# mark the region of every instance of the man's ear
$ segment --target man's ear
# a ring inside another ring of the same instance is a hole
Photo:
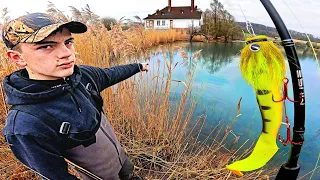
[[[13,50],[8,50],[7,53],[8,58],[15,63],[21,67],[25,67],[27,64],[25,60],[23,58],[20,52]]]

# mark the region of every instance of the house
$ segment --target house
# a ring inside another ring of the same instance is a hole
[[[168,6],[160,10],[158,10],[153,14],[147,16],[149,17],[144,18],[145,22],[144,25],[146,29],[183,29],[188,28],[192,26],[194,27],[198,27],[201,25],[202,21],[202,11],[199,10],[194,4],[194,0],[191,0],[191,6],[172,7],[171,4],[171,0],[168,0]]]

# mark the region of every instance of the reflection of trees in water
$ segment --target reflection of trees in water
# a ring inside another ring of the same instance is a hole
[[[244,48],[244,44],[242,43],[193,43],[186,47],[186,51],[190,52],[194,52],[198,50],[202,49],[200,56],[196,61],[197,61],[197,66],[201,66],[208,70],[209,73],[214,73],[218,71],[222,68],[230,63],[234,60],[234,56],[240,58],[240,54],[242,49]],[[301,47],[296,47],[297,53],[299,60],[303,61],[307,59],[311,59],[315,60],[315,58],[313,52],[311,48]],[[320,56],[320,52],[316,52],[317,54],[318,60]],[[286,56],[285,52],[284,55]]]
[[[145,59],[150,59],[157,56],[161,56],[165,55],[168,58],[173,56],[179,49],[179,48],[183,48],[188,45],[188,43],[182,42],[175,42],[177,43],[172,43],[161,45],[156,46],[151,48],[145,52],[146,56],[145,55]]]
[[[304,60],[308,58],[311,58],[315,60],[314,54],[311,48],[309,47],[297,47],[296,49],[298,57],[299,57],[299,60]],[[320,55],[320,54],[319,50],[318,52],[316,51],[317,58],[319,59]]]
[[[221,69],[223,67],[232,62],[234,56],[236,56],[240,55],[240,51],[243,47],[243,43],[193,43],[186,47],[186,51],[190,52],[194,52],[198,50],[202,49],[199,58],[196,59],[197,62],[197,66],[201,66],[207,69],[209,73],[214,73]]]
[[[311,48],[309,47],[297,46],[295,47],[299,60],[299,61],[303,61],[307,59],[310,59],[315,60],[315,57],[313,52]],[[280,47],[278,46],[283,53],[285,57],[287,57],[285,51],[283,47]],[[317,58],[319,59],[320,55],[320,52],[318,51],[316,51]]]
[[[233,61],[235,57],[240,58],[240,51],[243,49],[244,45],[243,43],[189,43],[191,44],[185,43],[171,43],[173,44],[168,44],[154,48],[150,52],[151,57],[154,56],[165,56],[171,65],[177,61],[182,62],[186,62],[182,64],[187,68],[187,74],[193,71],[195,67],[193,62],[196,62],[196,66],[205,68],[210,73],[214,73],[218,71],[223,67],[227,65]],[[307,59],[311,59],[315,60],[315,58],[311,48],[301,47],[296,47],[297,53],[300,61],[303,61]],[[182,48],[188,55],[188,60],[182,60],[180,53],[179,48]],[[202,49],[197,59],[191,60],[193,53],[201,49]],[[178,52],[178,60],[174,61],[173,56]],[[283,48],[279,47],[285,55],[286,56]],[[318,59],[319,59],[320,53],[317,52]]]

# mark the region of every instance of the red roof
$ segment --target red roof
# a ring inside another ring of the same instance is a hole
[[[201,19],[201,16],[202,12],[198,10],[191,12],[191,6],[173,7],[171,7],[171,11],[169,13],[168,10],[168,6],[166,6],[166,7],[153,14],[147,16],[149,17],[144,18],[144,20],[149,19]]]

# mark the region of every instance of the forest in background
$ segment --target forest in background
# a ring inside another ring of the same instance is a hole
[[[271,37],[279,37],[279,35],[277,30],[275,27],[271,27],[264,25],[255,23],[251,23],[252,26],[256,34],[261,34]],[[303,33],[293,30],[289,30],[289,32],[291,35],[293,39],[308,41],[308,40],[305,33]],[[246,24],[245,22],[236,22],[240,27],[242,30],[246,32],[247,31]],[[309,37],[312,42],[316,42],[320,43],[320,39],[311,34],[308,34]]]

